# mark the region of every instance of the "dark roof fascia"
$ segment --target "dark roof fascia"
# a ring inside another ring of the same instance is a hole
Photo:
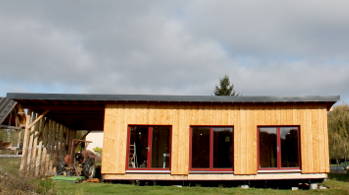
[[[340,96],[290,96],[286,97],[274,96],[191,96],[169,95],[127,95],[123,94],[119,95],[105,94],[66,94],[32,93],[7,93],[7,98],[9,98],[18,101],[23,101],[30,100],[34,101],[41,100],[48,101],[52,100],[57,101],[80,101],[87,102],[85,101],[98,102],[162,102],[167,103],[165,102],[182,103],[329,103],[332,105],[340,99]]]

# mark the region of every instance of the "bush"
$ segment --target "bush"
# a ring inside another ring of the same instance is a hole
[[[98,147],[94,147],[96,148],[93,148],[94,152],[95,152],[100,155],[102,155],[102,148]]]

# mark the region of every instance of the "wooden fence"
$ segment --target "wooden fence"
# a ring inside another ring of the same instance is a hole
[[[26,123],[24,133],[23,144],[22,157],[20,166],[20,170],[23,175],[30,176],[40,177],[41,176],[50,176],[55,174],[56,170],[57,163],[61,162],[69,150],[70,145],[72,139],[76,137],[76,131],[68,128],[63,125],[45,117],[46,112],[40,115],[29,110],[26,116]]]

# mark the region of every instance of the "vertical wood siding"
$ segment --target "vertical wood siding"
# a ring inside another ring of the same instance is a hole
[[[192,125],[225,125],[234,126],[234,174],[240,175],[257,174],[257,126],[262,125],[299,125],[301,133],[301,168],[303,173],[325,173],[329,171],[329,164],[327,124],[327,111],[325,106],[321,105],[273,105],[269,106],[263,105],[213,105],[195,104],[191,105],[165,104],[115,104],[111,105],[107,105],[105,110],[104,133],[104,143],[102,165],[102,173],[119,174],[125,174],[127,135],[127,126],[131,124],[172,125],[171,175],[187,175],[189,168],[189,127]]]

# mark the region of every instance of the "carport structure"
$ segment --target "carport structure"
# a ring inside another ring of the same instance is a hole
[[[104,104],[99,101],[95,101],[77,97],[77,95],[69,94],[39,94],[17,93],[8,93],[7,98],[14,100],[25,110],[25,125],[23,141],[22,157],[20,169],[25,175],[38,176],[47,176],[55,174],[57,163],[61,161],[68,152],[71,146],[72,139],[79,138],[77,134],[78,130],[94,131],[103,130]]]

